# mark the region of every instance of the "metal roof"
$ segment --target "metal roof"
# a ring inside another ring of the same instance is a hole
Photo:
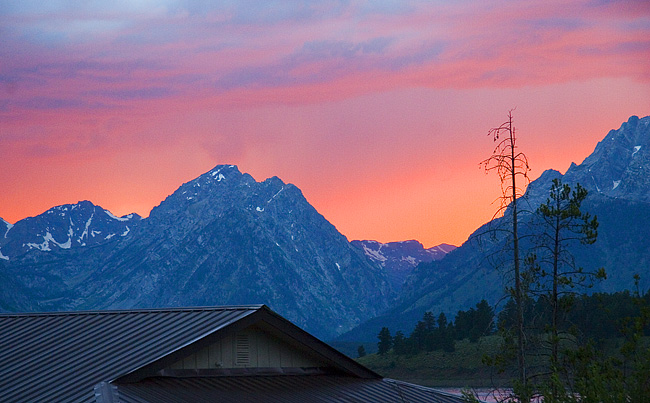
[[[143,310],[0,314],[0,402],[114,402],[117,395],[122,402],[253,401],[260,403],[275,401],[386,401],[458,403],[460,398],[427,388],[397,381],[387,380],[304,331],[263,305],[156,309]],[[163,377],[164,369],[176,361],[208,345],[229,332],[237,332],[254,324],[282,338],[294,348],[306,350],[324,360],[332,371],[326,375],[268,375],[220,376],[181,378]]]
[[[103,381],[111,381],[159,359],[260,310],[263,305],[207,308],[152,309],[146,310],[8,314],[0,314],[0,401],[7,402],[80,402],[95,401],[93,387]]]
[[[311,402],[354,402],[459,403],[464,399],[437,390],[388,379],[365,379],[346,376],[326,375],[313,375],[311,376],[255,376],[200,378],[166,378],[160,377],[148,378],[136,383],[117,385],[117,401],[124,403],[178,403],[191,402],[196,403],[221,402],[246,403],[294,402],[298,403]]]

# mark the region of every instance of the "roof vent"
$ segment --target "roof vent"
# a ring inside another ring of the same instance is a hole
[[[238,334],[236,337],[236,347],[235,351],[236,353],[235,362],[237,366],[246,366],[250,364],[250,345],[249,336],[245,334]]]

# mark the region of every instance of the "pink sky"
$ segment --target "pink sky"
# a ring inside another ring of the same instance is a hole
[[[486,132],[503,121],[513,107],[521,150],[528,153],[533,179],[550,167],[564,172],[572,162],[580,163],[611,128],[615,129],[632,115],[650,115],[650,3],[646,1],[469,1],[249,1],[227,2],[150,1],[99,2],[89,1],[1,2],[0,11],[0,217],[12,223],[60,204],[89,200],[119,215],[136,212],[144,216],[179,186],[219,164],[234,164],[260,181],[274,175],[301,188],[307,199],[349,239],[375,239],[383,242],[416,239],[430,247],[440,243],[461,244],[474,229],[490,219],[498,206],[491,204],[500,193],[496,176],[485,176],[477,164],[490,155],[493,145]]]

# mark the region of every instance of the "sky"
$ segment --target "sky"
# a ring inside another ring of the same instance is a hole
[[[0,1],[0,217],[11,223],[58,205],[89,200],[120,216],[134,211],[144,217],[179,186],[221,164],[233,164],[259,181],[276,176],[299,187],[309,202],[349,239],[370,239],[386,242],[416,239],[428,247],[443,243],[462,244],[473,231],[494,216],[500,189],[498,178],[481,170],[478,164],[491,155],[494,144],[487,131],[503,123],[512,108],[520,150],[527,154],[533,179],[549,168],[565,172],[572,162],[581,163],[610,129],[616,129],[632,115],[650,116],[650,3],[646,0],[588,0],[308,1],[39,1]]]

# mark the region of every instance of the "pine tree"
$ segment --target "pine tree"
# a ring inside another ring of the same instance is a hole
[[[409,339],[412,349],[412,353],[415,354],[425,351],[428,337],[429,333],[426,325],[423,321],[418,321]]]
[[[378,347],[378,351],[379,355],[384,355],[391,349],[393,344],[391,335],[389,329],[386,327],[382,327],[381,331],[379,332],[378,337],[379,341],[377,345]]]
[[[484,298],[483,300],[476,304],[476,310],[472,309],[473,313],[472,322],[473,325],[470,330],[469,335],[470,342],[477,342],[481,336],[492,334],[494,327],[494,311]]]
[[[393,338],[393,350],[396,355],[405,355],[409,353],[409,347],[408,340],[402,331],[397,331]]]
[[[568,311],[576,293],[575,288],[590,287],[594,280],[606,278],[604,268],[592,271],[586,271],[576,266],[569,247],[577,243],[588,245],[595,243],[597,238],[598,221],[588,213],[580,211],[581,205],[589,192],[578,183],[573,191],[568,184],[563,184],[560,179],[553,179],[548,200],[537,209],[537,215],[540,219],[540,224],[535,227],[541,230],[538,236],[538,254],[529,256],[537,272],[536,278],[543,297],[547,300],[551,310],[550,325],[551,369],[551,377],[558,378],[560,371],[559,350],[560,338],[560,314]],[[556,383],[550,390],[554,399],[561,393]]]

